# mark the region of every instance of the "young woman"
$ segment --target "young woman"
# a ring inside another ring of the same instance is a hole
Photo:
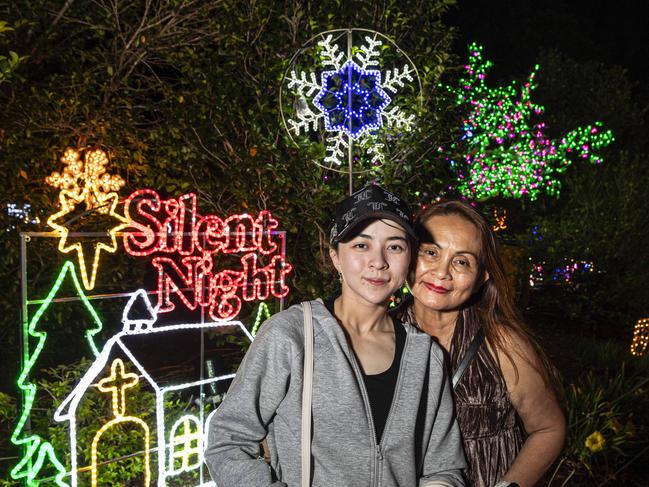
[[[516,485],[532,487],[561,452],[565,436],[565,418],[558,404],[550,376],[551,366],[534,338],[520,319],[513,304],[513,294],[506,277],[494,235],[484,218],[471,206],[455,201],[430,206],[417,217],[416,227],[420,242],[416,266],[409,278],[413,299],[402,306],[395,315],[413,324],[433,337],[449,353],[458,419],[468,463],[470,485],[481,487]]]
[[[414,235],[407,206],[396,196],[377,186],[368,186],[342,201],[337,207],[335,223],[332,229],[330,255],[342,283],[341,295],[325,304],[322,300],[311,301],[314,324],[314,364],[312,404],[311,485],[344,487],[383,486],[389,487],[422,485],[463,486],[462,471],[465,465],[458,429],[454,419],[451,393],[443,365],[443,353],[427,335],[390,317],[387,312],[390,297],[405,281],[411,259]],[[243,361],[226,397],[210,421],[205,459],[212,476],[218,486],[300,486],[301,419],[303,363],[303,314],[301,305],[296,305],[268,319],[262,327]],[[259,444],[265,437],[270,451],[270,467],[259,455]]]

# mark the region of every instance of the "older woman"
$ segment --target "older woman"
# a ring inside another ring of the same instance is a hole
[[[368,186],[338,204],[332,235],[330,255],[341,281],[341,294],[334,299],[310,301],[313,312],[313,386],[311,452],[311,467],[304,477],[300,466],[304,326],[302,306],[296,305],[271,317],[261,328],[239,369],[227,395],[210,422],[205,458],[212,477],[219,486],[296,486],[376,487],[431,486],[458,487],[464,485],[462,473],[465,463],[441,349],[425,334],[389,316],[387,310],[391,295],[403,285],[411,262],[414,235],[407,206],[396,196],[377,186]],[[270,466],[259,456],[259,443],[266,437],[270,452]]]
[[[522,322],[514,306],[512,293],[503,269],[503,264],[493,233],[484,218],[470,206],[455,200],[430,206],[421,212],[415,223],[420,243],[416,266],[408,278],[413,297],[399,308],[397,315],[429,334],[449,353],[458,419],[468,463],[471,485],[482,487],[517,485],[524,487],[533,486],[561,452],[565,436],[565,419],[557,400],[551,379],[552,367],[535,339]]]

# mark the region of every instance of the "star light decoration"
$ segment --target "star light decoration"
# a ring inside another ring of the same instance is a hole
[[[63,253],[76,252],[78,257],[80,274],[85,288],[90,291],[95,285],[101,251],[113,253],[117,250],[116,232],[127,226],[127,220],[115,211],[118,201],[118,191],[125,183],[121,177],[107,174],[105,166],[109,162],[106,153],[100,149],[87,150],[82,161],[79,151],[68,147],[61,160],[66,166],[62,173],[54,172],[46,178],[46,183],[60,190],[59,196],[60,210],[48,218],[47,224],[60,234],[58,249]],[[106,243],[98,241],[93,244],[93,255],[91,267],[86,265],[82,241],[69,241],[68,217],[79,204],[85,204],[86,211],[95,211],[109,216],[117,221],[112,227],[105,229],[110,242]]]
[[[483,199],[498,196],[513,198],[527,197],[533,201],[542,193],[558,197],[561,184],[557,176],[565,171],[575,157],[599,165],[602,161],[599,151],[611,143],[614,139],[610,130],[603,131],[600,123],[574,129],[557,141],[545,136],[546,124],[532,120],[542,114],[544,107],[531,101],[538,65],[519,89],[514,84],[493,88],[486,87],[485,78],[492,63],[483,59],[481,46],[474,43],[469,46],[470,58],[465,68],[466,74],[455,87],[446,87],[455,99],[456,106],[466,110],[467,114],[463,123],[463,138],[457,143],[452,145],[448,162],[457,172],[459,191],[468,198]]]
[[[288,130],[296,135],[307,134],[311,131],[318,131],[324,123],[326,152],[324,162],[330,166],[340,166],[355,142],[365,151],[374,166],[384,164],[384,144],[378,140],[377,131],[383,127],[390,127],[406,131],[411,130],[414,123],[414,114],[406,115],[395,103],[390,107],[392,99],[405,84],[414,80],[415,70],[407,63],[401,69],[387,70],[384,77],[379,69],[380,47],[383,43],[374,36],[365,36],[365,43],[351,57],[346,57],[332,40],[334,36],[330,34],[319,42],[321,62],[325,69],[318,80],[315,72],[291,71],[287,78],[289,87],[298,97],[295,119],[288,119]]]

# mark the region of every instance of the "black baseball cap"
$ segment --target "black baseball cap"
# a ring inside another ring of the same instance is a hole
[[[397,196],[377,185],[368,185],[344,199],[336,206],[334,222],[330,234],[330,244],[337,244],[355,227],[360,223],[372,219],[385,219],[390,220],[400,225],[412,238],[416,240],[416,235],[413,229],[410,213],[410,209],[406,203]]]

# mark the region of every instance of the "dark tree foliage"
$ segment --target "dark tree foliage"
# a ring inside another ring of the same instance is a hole
[[[557,51],[546,51],[540,56],[539,97],[546,106],[550,127],[559,133],[574,124],[597,119],[614,132],[616,140],[605,152],[605,161],[599,166],[579,165],[564,174],[562,196],[558,199],[548,199],[529,209],[530,223],[537,225],[544,240],[533,240],[529,252],[538,260],[546,260],[548,268],[557,267],[566,257],[594,262],[594,271],[575,275],[575,285],[567,286],[555,282],[533,298],[537,307],[576,324],[584,330],[596,330],[600,334],[629,342],[635,322],[646,315],[649,298],[649,288],[642,285],[649,270],[649,248],[645,243],[649,237],[649,228],[646,224],[649,211],[649,201],[646,195],[646,183],[649,179],[649,167],[646,162],[648,128],[642,111],[633,95],[634,85],[623,68],[595,62],[578,63]]]
[[[280,123],[278,97],[281,78],[292,55],[313,35],[332,28],[363,27],[385,33],[410,55],[419,68],[427,97],[407,157],[395,160],[379,173],[359,175],[354,184],[358,187],[372,177],[400,191],[407,183],[417,181],[420,189],[441,184],[434,150],[451,132],[438,123],[444,108],[435,101],[435,89],[451,58],[449,48],[453,32],[439,20],[453,1],[305,2],[174,0],[134,2],[123,0],[47,2],[24,0],[0,4],[0,16],[16,28],[4,32],[0,53],[15,45],[27,57],[0,88],[0,153],[5,181],[0,188],[3,209],[0,224],[4,233],[0,273],[2,290],[0,338],[13,350],[10,363],[17,363],[19,308],[19,231],[49,231],[46,220],[57,206],[57,191],[43,183],[46,176],[62,167],[59,159],[66,147],[101,147],[111,155],[110,172],[126,179],[123,196],[138,188],[155,188],[168,197],[197,191],[200,212],[226,216],[237,212],[271,210],[288,232],[287,260],[293,264],[290,302],[333,291],[332,279],[325,279],[328,258],[324,248],[333,202],[346,193],[346,176],[326,173],[308,160],[307,154],[289,142]],[[29,262],[33,296],[45,293],[63,259],[51,244]],[[115,290],[137,288],[139,275],[117,258],[105,278],[107,287]],[[29,221],[38,218],[37,224],[16,220],[5,212],[6,204],[31,205]],[[3,382],[16,375],[15,365],[3,370]]]

